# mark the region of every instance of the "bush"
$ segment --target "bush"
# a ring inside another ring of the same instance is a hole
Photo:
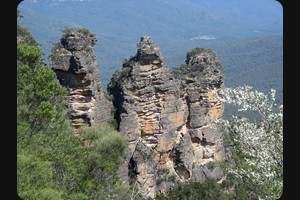
[[[65,106],[63,101],[66,90],[57,82],[55,73],[49,67],[44,65],[41,57],[43,52],[38,46],[32,46],[23,41],[17,41],[17,191],[19,196],[27,200],[46,199],[53,200],[68,199],[109,199],[114,192],[116,197],[131,193],[130,188],[124,187],[116,180],[116,171],[117,167],[121,162],[127,146],[127,141],[125,137],[113,129],[108,127],[102,128],[96,127],[90,128],[86,128],[83,132],[87,138],[93,140],[92,146],[88,147],[82,146],[80,142],[74,135],[73,128],[69,119],[66,114]],[[108,179],[98,180],[95,172],[100,172],[108,177],[113,177],[113,179]]]
[[[197,47],[188,52],[186,56],[186,60],[190,60],[188,59],[198,54],[202,53],[206,51],[204,48]]]
[[[246,186],[248,193],[258,199],[278,199],[282,193],[283,179],[283,105],[277,106],[275,103],[275,97],[276,91],[272,89],[269,96],[255,90],[250,86],[243,86],[245,87],[227,88],[223,91],[224,102],[235,105],[240,107],[239,111],[253,111],[261,116],[260,121],[256,122],[252,122],[247,118],[239,116],[233,116],[227,120],[220,120],[217,122],[219,130],[224,133],[225,148],[228,153],[230,162],[228,162],[227,171],[232,173],[238,178],[243,180],[243,186]]]
[[[108,172],[110,174],[114,174],[119,166],[123,160],[128,144],[127,140],[125,136],[118,132],[113,128],[108,126],[104,127],[100,127],[95,126],[95,127],[81,127],[81,133],[84,139],[93,141],[89,147],[91,154],[90,161],[91,167],[95,170],[99,169],[102,171]]]
[[[221,185],[214,180],[210,179],[207,179],[203,182],[197,182],[191,181],[188,183],[180,183],[175,187],[165,196],[161,194],[157,196],[156,200],[179,200],[177,199],[184,200],[209,200],[213,199],[220,200],[227,200],[226,195],[223,191]]]
[[[125,67],[121,69],[117,69],[113,74],[112,77],[112,82],[117,85],[121,85],[123,81],[127,79],[129,76],[132,70],[130,67]]]
[[[62,32],[64,33],[63,37],[66,37],[64,36],[68,35],[73,32],[77,32],[85,36],[96,37],[95,33],[90,32],[88,29],[84,28],[76,28],[66,27]]]

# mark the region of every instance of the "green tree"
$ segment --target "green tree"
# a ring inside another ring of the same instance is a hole
[[[129,186],[124,186],[117,176],[117,170],[122,161],[128,145],[127,139],[113,128],[109,127],[86,127],[82,128],[82,135],[92,142],[89,146],[84,146],[78,138],[74,136],[73,128],[67,114],[64,100],[67,90],[60,85],[56,78],[56,76],[49,66],[45,65],[42,57],[43,53],[38,45],[27,29],[18,24],[17,37],[17,191],[20,197],[27,200],[46,199],[54,200],[67,199],[77,200],[98,199],[139,199],[135,191]],[[89,33],[86,29],[82,29],[84,34]],[[16,16],[21,17],[18,11]]]
[[[94,126],[92,127],[82,127],[81,130],[82,137],[91,142],[89,148],[91,153],[90,160],[91,170],[97,173],[98,170],[107,172],[109,176],[110,175],[115,175],[117,170],[119,166],[122,162],[125,155],[126,149],[127,151],[128,143],[126,137],[122,134],[118,132],[113,128],[109,126],[105,127],[100,127]]]
[[[162,195],[162,194],[158,195],[156,199],[159,200],[178,200],[176,199],[185,200],[212,200],[210,199],[223,200],[228,199],[226,195],[223,191],[222,186],[213,179],[207,179],[206,181],[200,182],[191,181],[187,183],[180,183],[174,188],[166,195]]]
[[[66,93],[66,89],[62,87],[56,80],[56,76],[49,66],[44,66],[41,59],[42,51],[38,46],[30,46],[26,43],[18,42],[17,45],[17,124],[18,130],[23,130],[18,132],[18,136],[29,136],[42,130],[46,131],[50,131],[59,124],[59,121],[64,119],[61,114],[64,110],[63,98]]]
[[[243,186],[247,191],[248,198],[255,199],[277,199],[282,195],[283,179],[283,105],[277,106],[275,103],[275,97],[276,91],[272,89],[269,96],[255,90],[250,86],[233,88],[226,88],[223,93],[224,97],[223,101],[230,104],[236,105],[240,107],[239,111],[247,111],[249,110],[257,112],[261,116],[261,120],[256,122],[252,122],[245,117],[235,116],[227,120],[221,120],[217,122],[218,128],[224,132],[225,138],[225,146],[230,162],[226,168],[228,173],[234,174],[238,179],[243,181]]]
[[[88,152],[79,142],[74,136],[70,122],[66,115],[64,103],[63,99],[66,93],[66,89],[59,84],[54,73],[49,66],[45,66],[41,57],[43,54],[42,50],[31,40],[28,41],[21,38],[32,38],[29,32],[18,32],[17,39],[17,190],[20,197],[26,199],[72,199],[79,196],[83,197],[94,191],[100,191],[101,185],[93,180],[89,175],[87,162]],[[20,26],[21,30],[26,30],[26,29]]]

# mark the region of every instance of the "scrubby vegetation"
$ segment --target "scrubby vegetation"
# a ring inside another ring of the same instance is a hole
[[[116,175],[116,170],[121,162],[127,147],[127,141],[122,135],[112,128],[106,127],[83,128],[82,133],[85,138],[92,141],[90,146],[86,147],[82,145],[78,139],[74,136],[72,127],[66,113],[66,109],[64,105],[64,96],[67,90],[61,86],[56,79],[55,74],[50,67],[45,65],[41,57],[43,52],[34,40],[19,40],[18,38],[33,38],[28,31],[19,31],[17,39],[17,191],[19,196],[23,199],[29,200],[38,199],[51,199],[55,200],[62,199],[76,199],[80,200],[89,199],[120,199],[130,199],[129,196],[133,194],[132,189],[121,184]],[[21,30],[26,30],[26,29],[20,26]]]
[[[182,64],[178,67],[174,67],[173,66],[172,71],[176,78],[182,79],[183,77],[187,75],[190,77],[202,77],[206,75],[211,71],[212,71],[212,68],[221,72],[224,73],[224,70],[222,65],[219,61],[215,53],[210,48],[206,49],[199,47],[195,47],[197,48],[194,48],[186,54],[186,59],[184,64]],[[201,58],[194,57],[197,55],[201,55]]]
[[[82,127],[81,131],[83,139],[88,143],[84,147],[74,135],[73,129],[67,116],[64,104],[64,96],[67,92],[57,81],[54,73],[49,66],[45,65],[42,58],[43,52],[27,29],[18,25],[17,36],[17,191],[19,196],[25,200],[46,199],[56,200],[63,199],[81,200],[96,199],[140,199],[133,187],[123,185],[116,173],[118,167],[122,162],[128,146],[126,138],[111,127]],[[261,122],[251,122],[245,118],[237,116],[227,120],[222,120],[216,124],[216,128],[223,130],[225,138],[224,139],[228,157],[223,166],[227,174],[226,178],[221,184],[209,179],[204,182],[192,182],[179,184],[166,195],[159,194],[156,199],[277,199],[282,194],[283,176],[283,105],[275,109],[275,90],[271,91],[270,99],[266,94],[258,92],[248,87],[228,88],[224,91],[224,102],[239,106],[244,110],[252,110],[261,115]]]
[[[240,107],[239,112],[251,110],[258,113],[261,117],[261,121],[253,122],[244,117],[238,116],[233,116],[227,120],[221,120],[217,123],[223,132],[225,137],[225,146],[230,161],[226,167],[228,172],[232,173],[246,183],[247,189],[247,199],[276,199],[281,196],[283,187],[283,105],[276,105],[276,91],[272,89],[269,96],[261,92],[255,90],[249,86],[245,86],[234,88],[225,88],[224,93],[224,101],[230,104],[236,105]]]

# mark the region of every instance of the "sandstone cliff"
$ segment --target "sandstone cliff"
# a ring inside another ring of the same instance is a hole
[[[61,41],[52,51],[52,67],[61,85],[65,86],[68,90],[67,101],[68,112],[76,131],[81,126],[105,125],[111,121],[112,117],[111,113],[112,105],[105,97],[100,82],[96,57],[94,53],[93,48],[97,41],[94,34],[85,29],[68,29],[61,39]]]
[[[141,195],[145,198],[150,197],[154,198],[160,192],[165,193],[173,186],[175,181],[186,181],[191,179],[201,181],[208,177],[220,180],[224,175],[221,169],[211,164],[224,159],[224,151],[220,132],[213,131],[208,125],[214,120],[221,117],[223,112],[223,106],[219,99],[219,93],[223,86],[223,73],[222,68],[216,56],[212,51],[198,48],[188,53],[186,63],[174,71],[167,68],[164,64],[162,55],[160,50],[149,36],[143,36],[140,41],[136,55],[124,62],[122,69],[115,72],[106,90],[114,97],[113,103],[117,110],[116,115],[120,131],[128,137],[130,145],[126,161],[119,169],[119,173],[126,183],[136,184]]]

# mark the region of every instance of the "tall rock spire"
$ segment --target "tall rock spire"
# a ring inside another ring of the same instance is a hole
[[[93,50],[93,46],[96,44],[97,40],[94,34],[85,29],[73,28],[75,29],[67,29],[61,39],[61,41],[52,51],[52,68],[57,75],[59,82],[69,90],[66,99],[69,115],[75,128],[82,126],[104,125],[109,123],[112,119],[111,112],[112,106],[110,102],[105,98],[99,77],[99,75],[96,57]]]
[[[119,130],[129,138],[130,146],[125,163],[120,167],[119,172],[125,182],[136,184],[140,194],[145,198],[154,198],[160,192],[165,193],[174,185],[174,181],[204,180],[207,176],[219,180],[225,175],[219,168],[209,168],[205,165],[211,161],[224,160],[224,155],[221,134],[209,128],[209,124],[214,120],[222,116],[223,107],[219,99],[219,92],[223,86],[223,73],[220,65],[214,53],[208,50],[194,51],[189,52],[185,66],[186,70],[173,72],[164,65],[163,58],[159,49],[149,36],[143,36],[140,40],[136,55],[125,61],[121,70],[115,72],[106,90],[114,97],[114,105],[117,110],[116,116],[119,126]]]

